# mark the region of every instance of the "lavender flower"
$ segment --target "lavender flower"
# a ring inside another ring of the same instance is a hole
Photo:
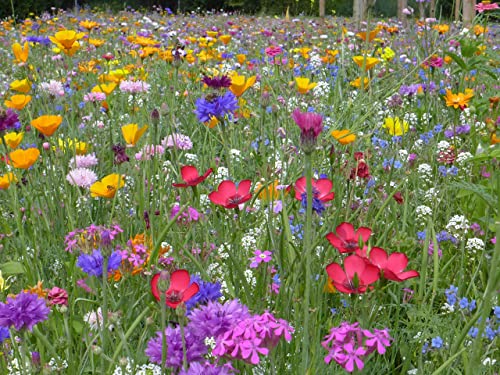
[[[74,157],[70,159],[69,165],[70,167],[83,168],[89,168],[94,166],[98,164],[98,160],[94,152],[93,154],[83,155],[77,155]]]
[[[94,276],[98,277],[102,276],[104,259],[100,251],[101,250],[94,250],[91,255],[87,254],[82,254],[78,257],[77,264],[82,270],[90,276]],[[110,256],[108,260],[107,271],[110,272],[119,268],[121,264],[122,259],[120,251],[114,251]]]
[[[45,300],[37,295],[26,292],[22,292],[14,297],[7,297],[6,303],[0,303],[0,327],[9,327],[13,326],[18,331],[25,328],[31,331],[34,325],[47,319],[50,310],[46,305]]]
[[[192,362],[187,370],[182,370],[178,375],[230,375],[235,373],[231,365],[229,364],[225,364],[221,366],[207,362],[204,363]]]
[[[175,134],[167,136],[166,138],[162,140],[162,146],[166,148],[172,148],[174,147],[181,150],[190,150],[193,146],[193,144],[189,136],[178,133],[175,133]]]
[[[62,83],[58,81],[54,80],[50,80],[49,82],[42,82],[39,87],[41,91],[50,95],[54,97],[61,97],[65,95],[64,87]]]
[[[145,93],[149,92],[151,86],[148,83],[141,81],[122,80],[119,86],[120,91],[133,94],[138,93]]]

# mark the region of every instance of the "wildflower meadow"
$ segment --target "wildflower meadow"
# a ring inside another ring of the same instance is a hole
[[[500,32],[498,3],[478,3],[472,25],[442,19],[409,17],[405,26],[397,20],[371,17],[359,25],[343,17],[248,16],[220,11],[179,14],[157,7],[150,11],[56,10],[21,20],[3,19],[0,29],[0,374],[310,374],[498,374],[500,367],[500,245],[495,241],[500,233],[499,127],[500,123]]]

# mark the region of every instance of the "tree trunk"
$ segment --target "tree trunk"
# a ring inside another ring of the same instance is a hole
[[[424,19],[425,17],[425,11],[424,4],[421,2],[419,2],[419,15],[420,19]]]
[[[319,17],[325,17],[325,0],[319,0]]]
[[[461,4],[461,0],[455,0],[454,18],[455,21],[459,21],[460,17]]]
[[[360,27],[360,23],[363,16],[363,6],[364,0],[354,0],[353,3],[353,18],[356,23],[358,29]]]
[[[397,16],[398,18],[402,23],[404,27],[407,27],[407,19],[406,14],[403,13],[403,11],[407,6],[407,0],[398,0]]]
[[[475,7],[476,3],[475,0],[463,0],[463,21],[464,25],[469,26],[471,25],[473,20],[475,16]]]
[[[429,17],[434,18],[435,18],[436,14],[436,0],[431,0],[430,4],[430,8],[429,13],[430,13]]]

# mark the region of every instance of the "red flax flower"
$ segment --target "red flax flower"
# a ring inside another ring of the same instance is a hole
[[[225,180],[220,183],[217,191],[211,192],[208,197],[212,203],[222,206],[229,209],[236,208],[240,205],[251,199],[252,195],[250,192],[251,180],[243,180],[239,183],[237,188],[235,183],[229,180]]]
[[[404,272],[403,270],[405,269],[408,263],[408,258],[404,253],[394,252],[388,256],[387,252],[383,249],[378,247],[373,247],[370,252],[369,257],[371,263],[379,268],[383,273],[383,277],[389,280],[400,282],[412,278],[419,276],[419,272],[412,270]]]
[[[312,183],[313,199],[312,201],[313,209],[316,213],[321,214],[325,209],[323,203],[333,200],[335,195],[333,191],[331,191],[333,187],[332,181],[326,178],[316,180],[312,178]],[[301,201],[304,208],[306,208],[307,204],[306,181],[306,177],[301,177],[296,181],[294,186],[295,196],[296,199]]]
[[[191,186],[193,187],[204,181],[212,172],[212,168],[209,168],[204,174],[200,176],[195,166],[183,166],[181,169],[181,173],[182,179],[186,182],[182,183],[173,183],[172,185],[175,187],[186,187]]]
[[[322,116],[318,114],[309,112],[302,113],[299,109],[295,109],[292,114],[292,118],[299,127],[301,131],[300,142],[301,140],[301,146],[303,150],[306,154],[310,154],[313,151],[317,141],[317,137],[318,137],[322,130]]]
[[[366,292],[370,285],[378,280],[380,276],[379,268],[371,264],[361,257],[357,255],[350,255],[344,259],[344,269],[338,264],[334,262],[330,264],[326,267],[326,271],[334,286],[339,292],[361,294]]]
[[[365,244],[367,242],[372,232],[370,228],[365,227],[361,227],[355,231],[352,224],[345,222],[340,223],[335,229],[336,233],[331,232],[326,235],[326,239],[330,242],[332,246],[336,248],[341,253],[351,253],[360,250],[359,246],[359,242],[360,238]]]
[[[195,295],[199,290],[199,286],[196,282],[190,283],[190,277],[188,271],[181,269],[173,272],[170,277],[170,284],[168,290],[165,291],[165,295],[166,305],[172,308],[176,308],[180,304],[187,301]],[[151,280],[151,289],[153,295],[157,301],[161,301],[160,294],[161,292],[158,285],[160,278],[160,273],[156,273]]]

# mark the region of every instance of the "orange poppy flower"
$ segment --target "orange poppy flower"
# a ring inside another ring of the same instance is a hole
[[[31,121],[31,125],[44,135],[49,136],[53,135],[62,122],[62,116],[58,115],[43,115]]]
[[[381,61],[378,58],[362,56],[354,56],[353,59],[356,64],[361,68],[363,67],[363,63],[365,66],[365,71],[369,70]]]
[[[252,76],[247,79],[246,77],[242,75],[238,75],[238,73],[234,73],[231,77],[231,85],[229,88],[232,93],[236,96],[239,97],[243,95],[245,91],[249,88],[254,84],[256,80],[256,76]]]
[[[18,110],[22,110],[31,100],[33,98],[29,95],[20,94],[18,95],[14,95],[9,99],[11,100],[5,100],[4,103],[6,107]]]
[[[105,177],[101,180],[94,183],[90,188],[91,196],[94,197],[113,198],[115,195],[117,190],[123,187],[125,183],[124,176],[115,173],[109,175]]]
[[[9,154],[9,158],[15,168],[23,169],[27,169],[31,167],[37,160],[41,152],[36,148],[29,148],[25,150],[21,149],[18,149],[10,153]]]
[[[0,177],[0,190],[5,190],[9,187],[12,182],[17,182],[17,179],[14,173],[10,172],[6,174],[1,176]]]
[[[468,104],[470,100],[474,95],[473,91],[474,90],[466,88],[464,93],[453,94],[451,91],[447,89],[445,98],[446,104],[449,107],[453,106],[455,109],[458,108],[463,109],[468,107]]]
[[[367,37],[369,42],[373,41],[381,29],[377,27],[378,28],[376,28],[368,33],[368,36],[367,33],[368,32],[360,32],[356,34],[357,37],[362,40],[366,42],[367,41]]]
[[[26,41],[22,47],[19,43],[15,43],[12,45],[12,49],[15,57],[15,62],[18,64],[22,63],[26,63],[28,58],[29,52],[29,45]]]
[[[226,45],[231,41],[231,35],[222,35],[219,38],[222,42],[225,46]]]
[[[344,129],[340,130],[332,130],[331,134],[337,141],[343,145],[346,145],[351,143],[355,141],[356,137],[356,135],[349,130],[347,129]]]
[[[300,94],[305,94],[315,87],[316,87],[317,83],[310,82],[310,78],[299,77],[295,77],[295,81],[297,85],[297,89]]]
[[[82,20],[84,21],[80,21],[79,25],[84,28],[90,31],[91,30],[100,26],[100,24],[94,21],[86,20]]]
[[[66,54],[72,57],[76,51],[80,48],[79,40],[83,38],[85,34],[83,33],[78,33],[72,30],[62,30],[64,31],[59,31],[53,36],[49,36],[49,39],[61,50]]]

